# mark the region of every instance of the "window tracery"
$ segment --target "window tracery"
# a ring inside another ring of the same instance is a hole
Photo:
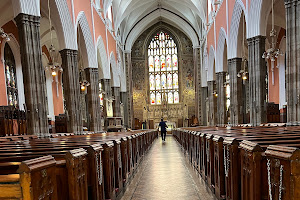
[[[163,100],[170,104],[179,103],[179,92],[178,69],[178,65],[177,46],[174,41],[170,35],[162,31],[153,37],[148,47],[148,57],[149,77],[150,99],[150,105],[161,105]]]

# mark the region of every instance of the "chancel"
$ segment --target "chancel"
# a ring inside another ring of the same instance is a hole
[[[300,0],[48,0],[0,0],[0,199],[42,200],[47,199],[71,200],[100,199],[124,200],[181,199],[257,200],[261,199],[300,200],[300,194],[300,81]],[[165,132],[160,125],[166,128],[167,136],[159,139]]]

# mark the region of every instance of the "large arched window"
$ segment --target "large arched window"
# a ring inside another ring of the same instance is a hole
[[[7,93],[8,105],[17,106],[18,106],[18,94],[16,77],[16,73],[15,60],[11,49],[9,45],[6,42],[4,49],[5,70],[6,83]]]
[[[179,103],[179,84],[178,65],[177,46],[174,41],[170,35],[161,31],[161,32],[154,36],[154,38],[152,39],[148,48],[148,58],[149,76],[150,98],[150,105],[159,105],[165,102],[169,104]]]

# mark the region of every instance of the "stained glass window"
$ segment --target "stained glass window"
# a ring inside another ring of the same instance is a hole
[[[6,85],[7,89],[7,93],[8,105],[17,106],[18,104],[18,93],[16,79],[16,75],[15,60],[11,49],[9,45],[6,42],[4,50],[5,69]]]
[[[149,77],[150,99],[151,105],[159,105],[165,101],[170,104],[179,103],[179,85],[178,66],[177,45],[169,34],[161,31],[154,36],[151,41],[148,48],[148,57]]]

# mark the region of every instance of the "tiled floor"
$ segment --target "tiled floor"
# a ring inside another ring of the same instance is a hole
[[[160,137],[155,142],[139,167],[139,170],[124,194],[122,200],[199,200],[197,199],[205,200],[210,200],[215,199],[213,195],[202,180],[196,174],[186,160],[183,153],[173,136],[166,136],[166,142],[162,142]]]

